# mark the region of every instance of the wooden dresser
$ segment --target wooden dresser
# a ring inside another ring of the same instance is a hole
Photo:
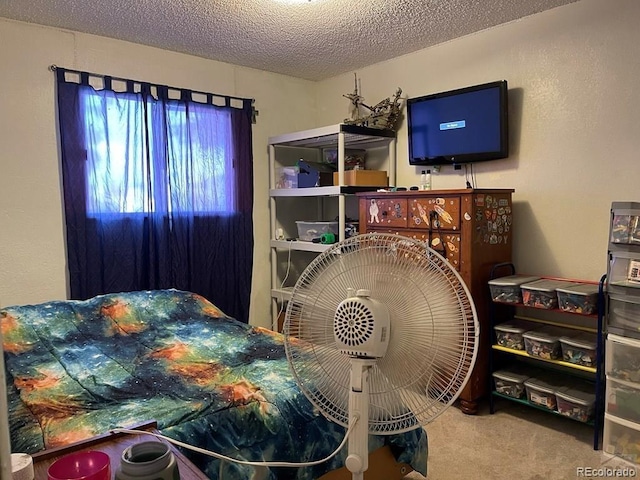
[[[495,263],[512,261],[512,189],[462,189],[458,190],[443,190],[359,193],[359,233],[385,232],[398,234],[428,242],[433,249],[447,258],[460,274],[470,291],[475,304],[481,328],[479,352],[472,376],[459,398],[461,411],[470,414],[477,413],[478,401],[489,392],[488,352],[489,340],[489,313],[490,297],[488,283],[491,268]]]

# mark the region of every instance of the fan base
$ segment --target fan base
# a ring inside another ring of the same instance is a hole
[[[393,455],[389,446],[385,446],[375,450],[369,454],[369,467],[366,473],[367,480],[401,480],[409,473],[413,471],[412,467],[406,463],[398,463]],[[344,466],[323,475],[319,480],[352,480],[352,474]]]

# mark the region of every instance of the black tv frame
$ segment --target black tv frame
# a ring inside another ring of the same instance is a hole
[[[409,165],[424,166],[431,166],[454,165],[507,158],[509,154],[508,99],[508,85],[506,79],[492,82],[470,86],[453,90],[436,93],[408,99],[407,104],[408,137],[409,151]],[[416,158],[413,154],[411,111],[415,104],[419,104],[434,99],[464,94],[498,87],[499,93],[499,106],[500,124],[499,128],[500,136],[500,146],[498,151],[482,151],[470,153],[454,153],[442,156]]]

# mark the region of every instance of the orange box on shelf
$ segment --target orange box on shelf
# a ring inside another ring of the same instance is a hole
[[[349,186],[372,186],[387,187],[388,185],[387,171],[371,170],[348,170],[344,172],[344,185]],[[333,172],[333,184],[338,186],[338,172]]]

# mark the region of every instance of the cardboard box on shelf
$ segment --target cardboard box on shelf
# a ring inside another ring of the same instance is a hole
[[[372,186],[387,187],[388,185],[387,171],[371,170],[348,170],[344,172],[344,185],[349,186]],[[333,172],[333,184],[338,186],[338,172]]]

